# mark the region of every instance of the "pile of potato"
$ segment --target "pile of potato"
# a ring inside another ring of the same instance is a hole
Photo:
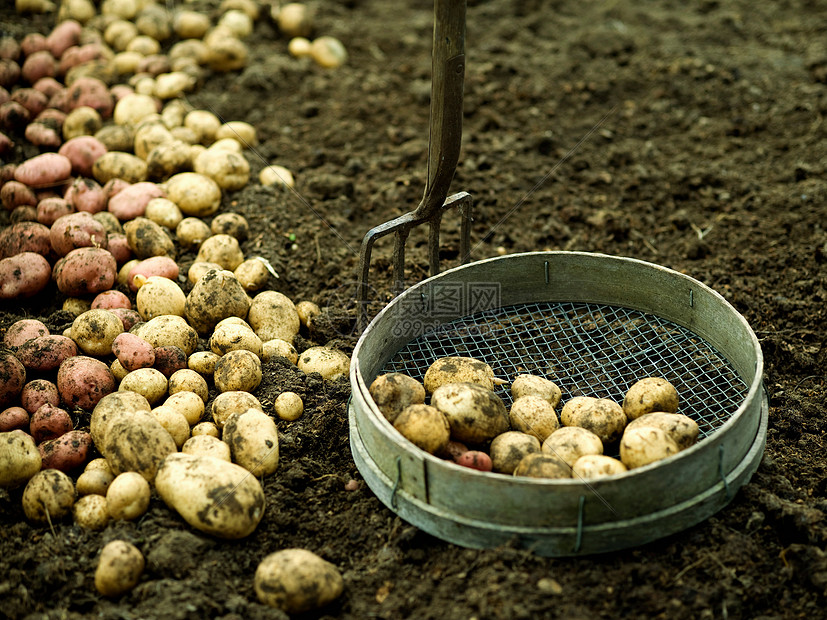
[[[656,462],[693,445],[699,434],[698,424],[688,416],[677,413],[679,399],[673,384],[660,377],[643,378],[630,387],[621,405],[605,398],[573,397],[556,414],[562,395],[558,386],[548,378],[528,374],[518,375],[511,385],[512,404],[509,410],[494,392],[495,385],[506,383],[496,378],[492,368],[484,362],[469,357],[444,357],[429,366],[422,383],[403,373],[390,373],[377,377],[370,386],[370,394],[379,409],[398,432],[422,450],[477,470],[526,477],[592,479],[615,475]],[[619,459],[603,454],[608,449],[619,452]]]

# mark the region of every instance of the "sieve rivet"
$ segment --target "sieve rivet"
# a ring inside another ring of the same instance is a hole
[[[548,284],[549,282],[549,263],[550,262],[546,261],[544,263],[544,267],[545,283]]]
[[[397,509],[397,498],[396,496],[401,482],[402,468],[402,461],[401,456],[396,456],[396,468],[397,470],[396,479],[393,486],[390,500],[392,508],[395,510]]]
[[[579,552],[581,547],[583,530],[585,496],[581,495],[579,498],[579,503],[577,523],[577,529],[574,550],[575,554]]]
[[[689,303],[690,307],[694,307],[694,290],[692,289],[690,289],[689,294]]]

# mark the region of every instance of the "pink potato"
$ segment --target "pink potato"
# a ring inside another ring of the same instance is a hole
[[[58,74],[65,76],[75,67],[96,60],[104,58],[107,54],[106,50],[100,43],[92,42],[70,47],[61,56],[58,68]]]
[[[70,110],[83,106],[91,107],[98,111],[102,118],[106,119],[111,116],[114,106],[114,100],[110,93],[106,84],[102,81],[96,78],[90,77],[80,77],[71,84],[67,89],[68,98]]]
[[[45,226],[52,226],[59,218],[74,213],[74,208],[69,202],[62,198],[50,197],[40,201],[37,206],[37,221]]]
[[[122,265],[134,257],[132,250],[129,246],[126,235],[121,233],[109,233],[108,238],[108,249],[115,258],[118,265]]]
[[[0,87],[0,104],[4,103],[10,100],[10,95],[9,91],[5,88],[1,86]]]
[[[19,58],[20,54],[20,45],[14,37],[8,35],[0,37],[0,58],[15,60]]]
[[[19,397],[26,382],[26,370],[22,363],[9,351],[0,350],[0,407],[5,407],[16,401]]]
[[[20,88],[11,93],[11,100],[18,103],[28,110],[31,118],[35,117],[48,107],[48,97],[41,92],[33,88]]]
[[[108,310],[116,315],[121,321],[125,331],[129,331],[137,324],[142,321],[142,318],[136,310],[123,308],[114,308]]]
[[[0,127],[13,130],[28,123],[31,119],[31,113],[22,105],[18,102],[10,100],[0,105]]]
[[[75,210],[88,212],[94,214],[105,210],[108,198],[106,192],[95,179],[78,177],[74,181],[67,189],[64,195],[64,199],[73,206]]]
[[[458,458],[469,450],[465,444],[451,439],[443,450],[442,455],[446,458],[456,462]]]
[[[57,387],[53,382],[43,379],[35,379],[25,384],[21,393],[20,399],[22,407],[30,414],[34,414],[43,404],[50,404],[56,407],[59,406],[60,401]]]
[[[52,255],[52,248],[48,228],[42,224],[35,222],[18,222],[0,232],[0,258],[7,258],[25,252],[34,252],[46,257]]]
[[[79,407],[87,411],[91,411],[101,398],[115,390],[115,379],[107,365],[99,360],[86,356],[75,356],[65,360],[59,367],[57,375],[57,384],[62,400],[66,405]]]
[[[29,56],[39,51],[46,50],[48,49],[48,43],[45,35],[37,32],[31,32],[23,37],[20,43],[20,48],[24,56]]]
[[[142,368],[147,368],[152,367],[155,362],[155,351],[151,344],[136,335],[126,332],[118,335],[114,340],[112,346],[112,352],[124,368],[129,372]]]
[[[6,432],[18,429],[26,429],[29,425],[29,414],[24,408],[15,406],[6,409],[0,412],[0,432]]]
[[[179,268],[177,263],[171,258],[164,256],[157,256],[145,259],[136,264],[128,273],[127,280],[130,290],[137,291],[138,287],[134,283],[135,276],[140,275],[148,278],[152,276],[159,276],[167,278],[176,282],[179,274]]]
[[[91,309],[106,309],[110,310],[116,308],[132,309],[132,304],[128,297],[120,291],[113,289],[98,294],[91,303]]]
[[[56,149],[60,147],[62,139],[58,131],[50,124],[36,121],[29,124],[25,129],[24,136],[31,144],[44,149]]]
[[[57,74],[58,64],[53,55],[47,50],[40,50],[27,57],[23,63],[21,69],[21,74],[23,79],[30,84],[34,84],[40,79],[46,77],[50,77],[54,78]]]
[[[23,297],[30,297],[42,291],[48,284],[51,278],[51,265],[42,255],[32,252],[23,252],[14,256],[0,260],[0,299],[13,299]]]
[[[484,452],[473,450],[469,450],[458,457],[455,462],[461,466],[485,472],[490,472],[492,469],[492,462],[490,456]]]
[[[42,77],[33,84],[33,88],[43,93],[50,99],[57,93],[66,87],[53,77]]]
[[[62,129],[62,126],[65,121],[67,115],[60,110],[47,107],[35,118],[35,122],[40,122],[54,128],[58,131]]]
[[[154,352],[155,362],[153,367],[169,378],[175,371],[187,368],[187,357],[183,350],[176,346],[170,345],[155,347]]]
[[[122,191],[130,186],[132,183],[120,178],[112,178],[105,183],[103,187],[104,192],[106,195],[107,202]]]
[[[45,403],[32,414],[30,421],[30,432],[37,443],[50,439],[56,438],[73,429],[73,422],[69,413],[65,410],[55,405],[49,403]]]
[[[0,156],[6,155],[14,146],[14,142],[4,133],[0,132]],[[2,183],[1,179],[0,183]]]
[[[119,101],[128,95],[133,94],[135,92],[134,88],[128,85],[124,84],[115,84],[111,89],[111,93],[116,101]]]
[[[42,461],[41,469],[57,469],[64,472],[70,472],[77,469],[86,463],[93,443],[89,432],[77,430],[71,430],[57,438],[42,442],[38,446]]]
[[[14,60],[8,59],[0,59],[0,86],[6,88],[10,88],[15,85],[19,81],[21,70],[19,65]]]
[[[52,335],[42,336],[29,340],[21,345],[16,352],[17,357],[26,368],[38,372],[52,371],[58,368],[63,361],[78,354],[78,349],[76,344],[72,339],[62,335]]]
[[[26,185],[18,181],[12,179],[5,182],[0,190],[0,199],[5,209],[12,211],[17,207],[22,205],[37,206],[38,199],[34,191]]]
[[[50,333],[48,327],[40,321],[35,319],[21,319],[12,324],[7,330],[3,341],[5,346],[11,348],[16,348],[28,341],[41,336],[48,336]]]
[[[71,160],[65,156],[55,153],[43,153],[28,160],[19,165],[15,171],[15,180],[25,184],[30,187],[51,187],[62,184],[67,181],[71,174],[72,168]]]
[[[16,207],[9,217],[10,222],[14,224],[22,222],[37,222],[37,212],[35,208],[29,205]]]
[[[53,275],[60,292],[68,296],[75,296],[92,295],[112,288],[117,274],[117,264],[112,254],[101,248],[88,247],[72,250],[55,264]]]
[[[0,166],[0,186],[14,180],[14,171],[16,170],[17,164],[15,163],[11,163]]]
[[[152,182],[138,182],[124,189],[110,199],[108,205],[108,210],[122,221],[131,220],[144,215],[148,202],[153,199],[166,196],[164,192],[159,185]]]
[[[56,25],[46,38],[45,42],[48,49],[54,58],[60,58],[66,50],[80,42],[83,29],[81,24],[75,20],[69,19],[63,21]]]
[[[89,213],[81,211],[60,217],[52,225],[50,231],[50,239],[52,247],[59,256],[64,256],[74,249],[85,247],[95,247],[106,249],[108,244],[107,234],[104,226]]]
[[[107,152],[107,147],[99,140],[92,136],[85,135],[75,137],[68,140],[59,148],[58,153],[65,156],[70,160],[73,172],[81,176],[87,177],[91,177],[94,163],[100,157]]]

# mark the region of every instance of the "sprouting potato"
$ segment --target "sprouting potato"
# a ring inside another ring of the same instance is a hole
[[[572,467],[572,474],[574,478],[586,480],[605,477],[620,474],[627,471],[626,466],[620,461],[614,458],[604,455],[584,455],[577,460]]]
[[[556,456],[541,452],[539,453],[530,453],[523,458],[514,470],[513,475],[535,478],[545,478],[558,479],[571,478],[571,467]]]
[[[571,466],[583,455],[598,455],[603,453],[603,444],[599,437],[590,430],[577,426],[567,426],[559,429],[551,434],[542,444],[542,451],[555,456]]]
[[[620,405],[608,399],[588,397],[576,397],[567,402],[561,411],[561,421],[564,426],[579,426],[592,431],[599,437],[604,444],[609,444],[618,440],[623,432],[627,422],[626,417]]]
[[[677,453],[679,449],[677,444],[663,429],[650,426],[639,426],[624,432],[620,442],[620,460],[630,470],[647,465]]]
[[[559,405],[562,395],[560,388],[553,381],[537,375],[524,374],[518,376],[513,382],[511,388],[512,395],[515,400],[523,396],[530,395],[538,396],[546,400],[555,408]]]
[[[693,419],[683,414],[664,412],[651,412],[634,419],[627,425],[626,430],[633,428],[645,426],[652,426],[663,429],[675,442],[681,451],[696,443],[699,433],[699,426]]]
[[[402,373],[389,373],[377,377],[372,383],[369,389],[370,394],[382,414],[393,424],[400,413],[410,405],[425,403],[426,394],[423,385],[415,379]]]
[[[489,441],[498,435],[510,429],[507,412],[502,400],[491,391],[476,383],[446,383],[432,393],[431,404],[444,413],[451,427],[451,438],[460,442],[478,445]]]
[[[495,380],[493,369],[485,362],[469,357],[450,356],[438,359],[428,368],[424,377],[424,386],[427,392],[432,394],[440,386],[451,383],[471,383],[478,384],[489,390],[494,390]]]
[[[412,404],[402,410],[395,419],[393,423],[395,429],[416,446],[431,454],[436,454],[444,449],[450,438],[450,427],[444,414],[436,408],[426,404]]]
[[[536,436],[517,431],[508,431],[499,435],[492,440],[490,447],[490,453],[493,471],[506,474],[512,474],[524,457],[529,454],[541,452],[541,446]]]
[[[647,413],[654,412],[668,412],[673,413],[677,411],[679,400],[677,391],[673,385],[664,378],[656,377],[648,377],[638,381],[630,387],[623,400],[623,410],[629,420],[633,420]]]
[[[549,401],[538,395],[525,395],[514,400],[509,412],[509,420],[512,428],[531,435],[537,438],[539,442],[543,442],[548,436],[559,428],[560,424],[554,408]]]

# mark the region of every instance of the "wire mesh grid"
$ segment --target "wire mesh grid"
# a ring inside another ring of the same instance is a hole
[[[496,376],[510,382],[520,374],[538,374],[554,381],[562,391],[563,401],[578,396],[608,398],[620,403],[631,385],[641,378],[655,376],[666,378],[676,387],[680,398],[679,412],[688,415],[698,423],[701,439],[715,431],[736,411],[747,395],[748,387],[724,357],[710,344],[689,330],[655,315],[617,306],[562,302],[543,302],[496,308],[467,316],[439,325],[410,342],[393,356],[381,372],[402,372],[422,381],[427,368],[437,359],[446,356],[465,356],[483,360],[492,366]],[[495,390],[508,407],[512,402],[510,391],[507,384]]]

